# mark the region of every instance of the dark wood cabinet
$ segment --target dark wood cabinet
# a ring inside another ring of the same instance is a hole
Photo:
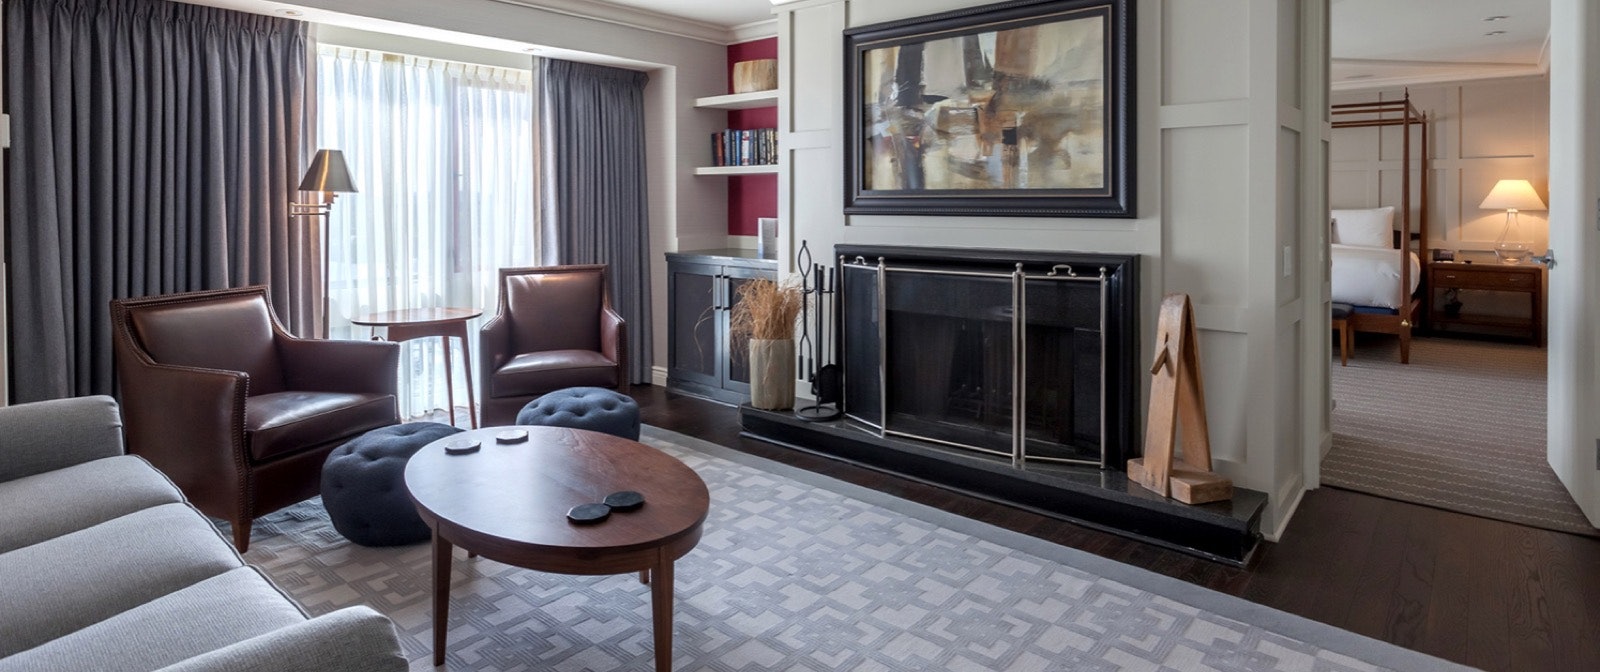
[[[688,252],[668,253],[668,368],[667,382],[669,389],[734,404],[747,400],[749,392],[748,354],[741,351],[746,346],[729,334],[729,322],[741,285],[757,278],[776,280],[776,261],[756,257],[753,250],[709,250]]]

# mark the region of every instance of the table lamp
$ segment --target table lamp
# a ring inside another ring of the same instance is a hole
[[[1495,246],[1496,255],[1502,263],[1514,264],[1528,259],[1532,253],[1530,240],[1519,227],[1518,214],[1521,210],[1541,211],[1547,208],[1528,180],[1518,179],[1501,179],[1493,188],[1482,202],[1480,209],[1506,210],[1506,224]]]

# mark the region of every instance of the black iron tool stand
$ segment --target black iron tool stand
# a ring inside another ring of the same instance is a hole
[[[798,353],[798,370],[806,381],[810,383],[814,401],[812,405],[794,409],[795,416],[805,421],[824,421],[837,419],[843,413],[838,407],[841,386],[839,367],[833,363],[821,364],[822,361],[831,357],[828,347],[831,343],[828,316],[832,314],[832,301],[837,289],[837,269],[814,263],[807,242],[803,241],[796,255],[796,263],[801,275],[804,300],[802,307],[801,336],[796,349]],[[817,333],[815,339],[810,335],[813,324]]]

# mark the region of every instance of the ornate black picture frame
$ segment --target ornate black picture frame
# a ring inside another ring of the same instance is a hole
[[[886,214],[1134,218],[1133,21],[1131,0],[1018,0],[845,30],[845,213]]]

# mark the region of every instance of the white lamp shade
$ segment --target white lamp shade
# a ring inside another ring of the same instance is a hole
[[[1546,210],[1546,206],[1528,180],[1503,179],[1498,182],[1478,207],[1489,210],[1507,210],[1530,211]]]

